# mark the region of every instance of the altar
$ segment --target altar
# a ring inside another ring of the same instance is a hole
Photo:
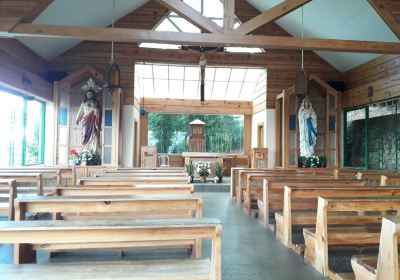
[[[226,156],[226,154],[222,153],[217,153],[197,152],[183,152],[182,154],[183,158],[184,156],[185,164],[189,164],[190,162],[191,161],[195,163],[196,162],[203,161],[207,161],[213,163],[217,161],[220,161],[222,164],[222,158]]]

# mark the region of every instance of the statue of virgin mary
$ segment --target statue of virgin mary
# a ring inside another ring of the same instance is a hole
[[[299,130],[300,142],[300,156],[310,157],[310,156],[314,155],[314,151],[316,143],[317,137],[317,117],[315,112],[312,106],[310,98],[307,95],[303,100],[301,104],[300,108],[298,112]]]

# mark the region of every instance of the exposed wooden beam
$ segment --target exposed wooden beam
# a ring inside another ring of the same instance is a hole
[[[277,36],[243,35],[235,35],[231,34],[227,35],[220,34],[200,33],[168,32],[148,30],[119,28],[107,28],[64,26],[28,24],[18,24],[13,30],[13,32],[0,32],[0,36],[17,37],[65,38],[92,41],[137,42],[162,43],[171,44],[194,45],[222,46],[257,47],[269,49],[290,49],[297,50],[301,49],[308,50],[350,52],[392,54],[400,54],[400,42],[385,42],[363,41],[328,39],[304,38]]]
[[[204,16],[196,10],[182,1],[180,0],[155,0],[165,6],[187,20],[202,30],[206,30],[212,33],[221,33],[223,32],[222,28],[215,23],[211,20]]]
[[[306,4],[312,0],[287,0],[283,2],[262,13],[239,26],[234,32],[239,35],[249,34],[249,33],[266,24],[274,21],[280,18],[302,6]]]
[[[224,0],[224,21],[223,25],[224,33],[227,34],[231,32],[233,30],[235,22],[235,0]]]
[[[399,39],[400,39],[400,23],[396,21],[392,13],[384,2],[385,1],[379,0],[368,0],[369,3],[388,26]]]
[[[214,100],[207,100],[202,104],[200,100],[180,99],[173,99],[145,98],[144,103],[145,109],[149,112],[177,113],[194,114],[201,112],[205,114],[235,114],[252,115],[252,101]]]
[[[38,0],[37,4],[26,14],[20,19],[17,22],[0,23],[0,30],[6,30],[10,32],[12,31],[17,24],[22,23],[31,23],[50,5],[55,1],[53,0]]]

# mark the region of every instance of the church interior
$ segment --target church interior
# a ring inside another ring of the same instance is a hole
[[[400,0],[391,0],[0,0],[0,213],[0,279],[176,280],[189,279],[202,280],[277,279],[390,280],[400,279],[398,250],[400,227]]]

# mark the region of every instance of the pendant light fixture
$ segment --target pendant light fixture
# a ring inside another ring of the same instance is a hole
[[[106,67],[105,69],[104,80],[105,78],[105,83],[104,87],[109,90],[109,91],[112,95],[113,90],[117,88],[120,88],[120,70],[119,66],[115,63],[114,58],[114,41],[112,41],[111,44],[111,56],[110,61]],[[114,29],[115,19],[115,0],[113,0],[112,15],[112,29]]]
[[[295,91],[296,95],[307,95],[309,91],[309,77],[304,68],[304,49],[302,49],[301,52],[301,71],[296,75],[295,86]],[[301,35],[303,39],[304,37],[304,9],[302,5],[301,10]]]

